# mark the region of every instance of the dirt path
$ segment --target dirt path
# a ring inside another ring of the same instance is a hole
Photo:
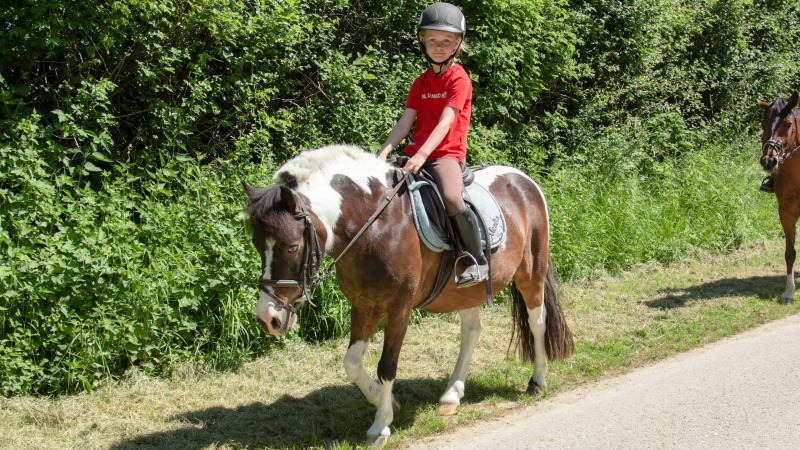
[[[751,449],[758,448],[781,449],[800,448],[800,315],[794,315],[738,335],[615,378],[608,379],[548,398],[504,417],[418,441],[407,449],[482,449],[493,448],[516,449],[588,449],[700,449]]]

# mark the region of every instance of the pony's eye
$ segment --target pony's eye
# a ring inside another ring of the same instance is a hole
[[[293,245],[288,248],[288,252],[291,253],[296,253],[298,250],[299,246],[297,245]]]

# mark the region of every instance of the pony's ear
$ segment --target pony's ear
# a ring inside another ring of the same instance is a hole
[[[771,104],[762,100],[757,100],[757,104],[760,109],[765,110],[769,109],[770,105]]]
[[[302,199],[299,198],[297,193],[294,190],[283,184],[280,184],[280,193],[281,199],[285,206],[296,215],[302,212]]]
[[[787,105],[788,109],[793,109],[797,106],[798,102],[798,92],[793,92],[790,97]]]
[[[249,199],[252,199],[257,189],[253,187],[248,184],[245,180],[241,180],[241,182],[246,193]]]

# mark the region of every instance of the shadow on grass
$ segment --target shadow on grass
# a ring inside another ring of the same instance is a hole
[[[302,398],[285,396],[270,404],[255,401],[247,405],[235,408],[216,407],[192,411],[171,418],[170,421],[186,424],[178,429],[133,437],[109,448],[114,450],[141,449],[200,449],[224,445],[236,448],[328,448],[337,443],[349,442],[352,447],[364,444],[366,432],[374,418],[375,408],[369,404],[355,385],[322,388]],[[429,408],[438,405],[438,398],[445,389],[447,380],[420,379],[400,380],[395,381],[394,393],[401,406],[399,417],[395,417],[392,430],[406,429],[413,425],[416,416]],[[479,402],[491,396],[512,399],[518,398],[519,392],[510,388],[488,389],[484,386],[478,386],[467,394],[470,402]]]
[[[746,278],[730,278],[718,280],[683,288],[670,288],[658,290],[659,297],[642,303],[649,307],[660,309],[670,309],[682,307],[688,302],[710,300],[722,297],[737,296],[753,296],[765,301],[775,301],[783,291],[785,280],[785,276],[757,276]]]

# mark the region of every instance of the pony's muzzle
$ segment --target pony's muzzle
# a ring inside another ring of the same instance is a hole
[[[257,321],[266,332],[275,336],[281,336],[290,330],[295,324],[297,320],[297,314],[288,308],[276,308],[272,302],[266,301],[259,301],[255,313]]]
[[[778,158],[770,155],[766,155],[761,157],[760,162],[764,171],[772,173],[777,168],[778,164]]]

